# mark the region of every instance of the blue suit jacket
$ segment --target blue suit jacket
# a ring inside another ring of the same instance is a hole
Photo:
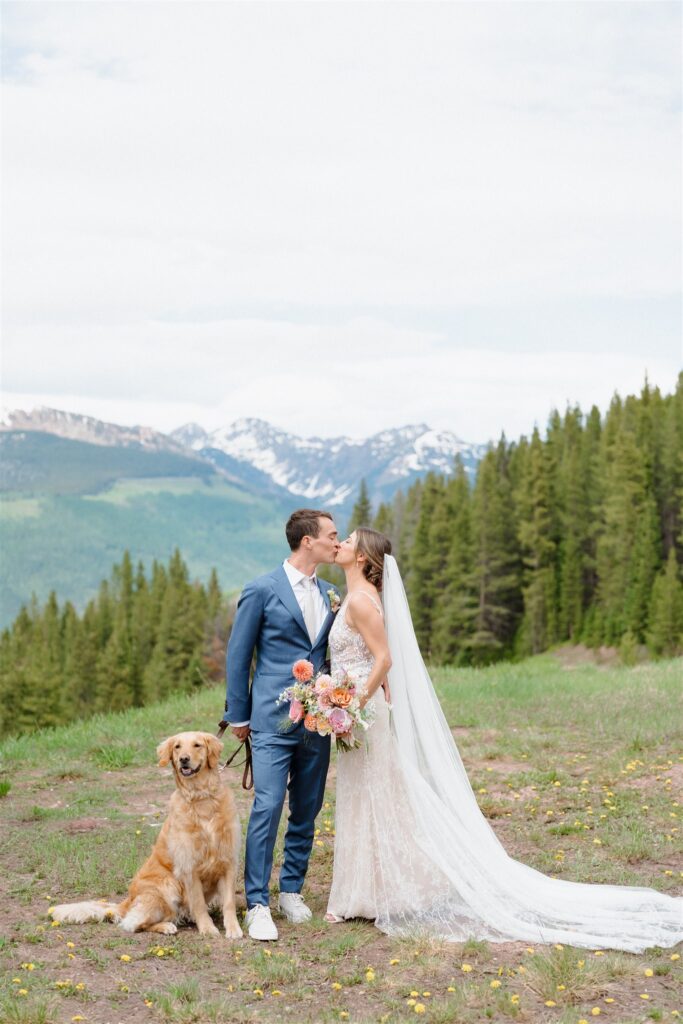
[[[329,632],[334,619],[327,590],[337,590],[333,585],[318,578],[318,585],[328,609],[328,614],[315,641],[311,643],[298,603],[284,569],[281,565],[275,570],[247,584],[240,596],[227,650],[226,669],[226,705],[224,721],[249,722],[252,729],[272,733],[280,733],[282,720],[287,715],[288,705],[276,705],[276,699],[282,691],[293,682],[292,667],[295,661],[304,658],[312,662],[316,671],[322,667],[326,655]],[[254,650],[257,654],[256,665],[250,687],[250,673]]]

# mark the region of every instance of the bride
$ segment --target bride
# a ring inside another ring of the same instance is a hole
[[[448,940],[523,941],[639,951],[653,946],[668,947],[683,939],[683,900],[645,888],[579,883],[551,878],[509,857],[481,812],[420,654],[401,578],[387,537],[368,528],[358,528],[340,547],[336,562],[345,570],[348,592],[329,635],[333,674],[351,671],[360,682],[362,704],[373,702],[377,717],[358,748],[338,756],[334,864],[326,921],[336,923],[352,917],[370,918],[381,931],[394,936],[425,934]],[[392,706],[377,692],[388,672]]]

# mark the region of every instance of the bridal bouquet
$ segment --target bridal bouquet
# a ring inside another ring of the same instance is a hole
[[[277,704],[290,703],[289,713],[284,726],[303,720],[305,729],[323,736],[334,735],[337,749],[341,751],[353,749],[361,745],[354,732],[358,729],[368,730],[374,719],[372,703],[361,709],[355,680],[350,673],[336,674],[334,679],[329,675],[321,672],[314,676],[314,667],[309,661],[302,659],[293,664],[292,673],[296,682],[283,691],[277,699]]]

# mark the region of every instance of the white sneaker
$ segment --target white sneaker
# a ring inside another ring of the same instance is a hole
[[[263,941],[278,940],[278,931],[272,919],[269,907],[257,904],[247,911],[245,922],[250,938]]]
[[[278,908],[288,921],[295,924],[299,924],[312,919],[312,913],[309,907],[305,903],[300,893],[290,893],[282,892],[279,896]]]

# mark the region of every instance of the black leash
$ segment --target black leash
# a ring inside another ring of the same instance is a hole
[[[253,788],[253,770],[251,746],[248,736],[235,750],[232,754],[226,761],[221,770],[223,770],[232,764],[235,758],[244,746],[245,756],[244,761],[233,766],[240,767],[244,764],[244,770],[242,780],[242,788],[247,791]],[[217,737],[221,739],[227,728],[228,723],[221,721],[218,727]]]

